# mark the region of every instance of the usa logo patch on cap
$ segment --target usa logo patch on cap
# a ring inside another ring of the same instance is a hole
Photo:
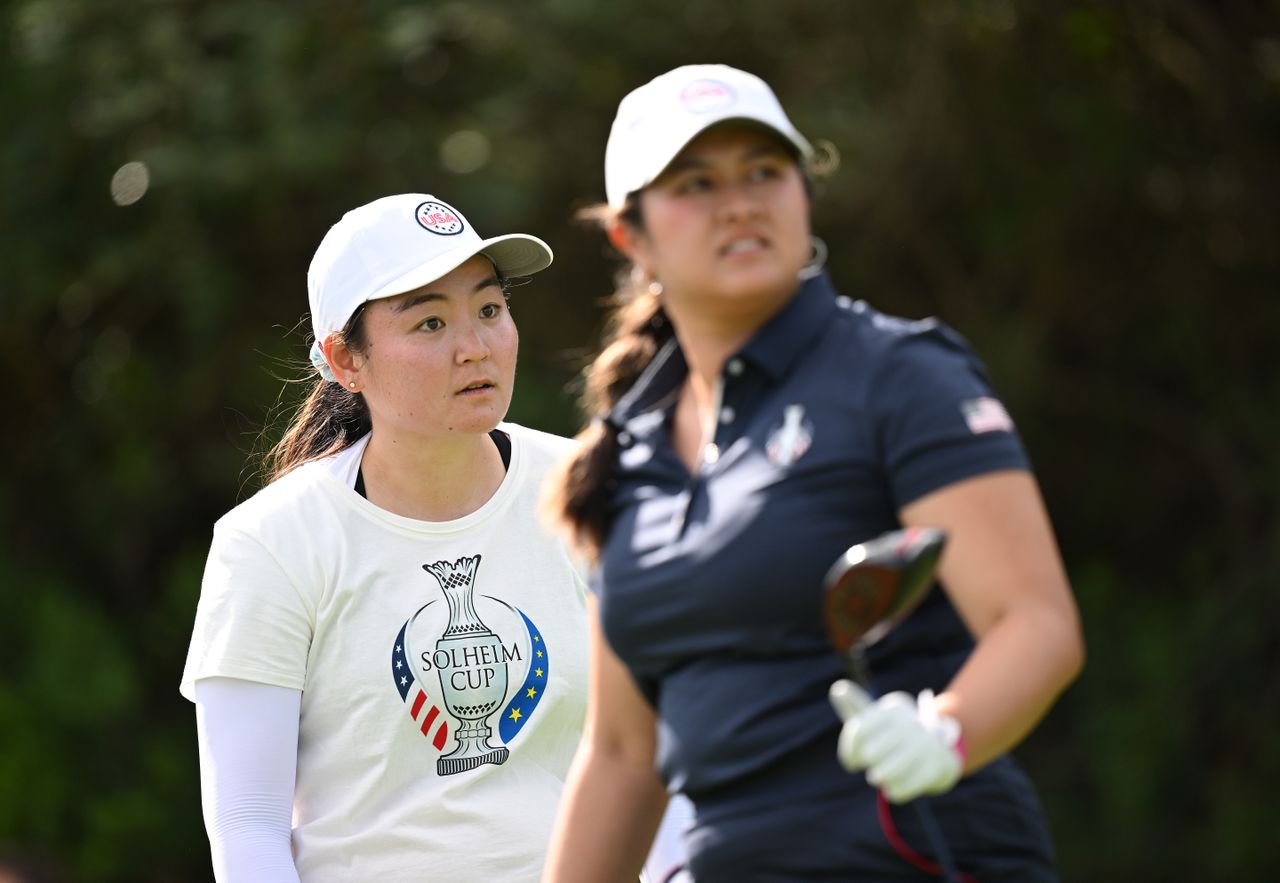
[[[430,232],[440,235],[455,235],[463,231],[464,225],[459,214],[451,207],[441,202],[433,201],[422,202],[417,208],[415,214],[418,224]]]
[[[736,99],[734,92],[727,84],[711,79],[698,79],[686,86],[680,95],[681,102],[690,112],[703,113],[731,105]]]

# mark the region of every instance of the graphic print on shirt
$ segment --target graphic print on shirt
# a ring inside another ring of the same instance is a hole
[[[435,751],[445,751],[452,733],[454,748],[436,760],[437,774],[443,776],[465,772],[487,764],[503,764],[509,756],[508,747],[538,708],[549,673],[549,655],[540,631],[523,611],[495,597],[475,593],[481,555],[425,564],[422,569],[433,577],[443,596],[431,599],[401,626],[392,648],[391,667],[395,685],[410,717]],[[496,738],[490,721],[498,714]]]
[[[773,464],[784,468],[792,464],[807,452],[812,442],[814,429],[812,421],[806,418],[804,406],[799,404],[792,404],[785,408],[782,422],[771,430],[766,440],[765,451],[768,458]]]

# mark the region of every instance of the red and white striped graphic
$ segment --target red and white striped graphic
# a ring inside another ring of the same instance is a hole
[[[410,709],[412,718],[419,723],[422,734],[431,739],[432,743],[437,750],[442,750],[447,740],[448,734],[448,720],[440,717],[440,709],[432,702],[424,691],[418,689]],[[431,729],[439,718],[439,723],[434,729],[434,736]],[[427,710],[423,714],[424,706]]]

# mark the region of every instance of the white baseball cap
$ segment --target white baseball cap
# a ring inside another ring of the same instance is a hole
[[[411,193],[386,196],[347,212],[325,235],[314,255],[308,271],[309,304],[315,341],[310,358],[320,373],[332,380],[319,345],[332,333],[342,331],[362,303],[411,291],[442,277],[478,253],[486,255],[504,277],[529,275],[548,267],[554,257],[548,245],[537,237],[517,233],[482,239],[464,216],[450,205],[429,194]]]
[[[813,147],[791,123],[770,87],[759,77],[723,64],[685,65],[661,75],[632,91],[621,100],[607,143],[605,161],[606,194],[609,206],[622,207],[627,195],[652,183],[673,159],[696,136],[712,125],[729,120],[743,120],[760,124],[778,133],[806,159],[813,156]]]

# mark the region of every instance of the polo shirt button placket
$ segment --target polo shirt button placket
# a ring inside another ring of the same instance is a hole
[[[722,396],[721,394],[719,411],[716,417],[717,430],[722,427],[729,428],[737,418],[736,409],[731,405],[724,403],[734,385],[731,380],[741,377],[745,368],[743,360],[738,357],[733,357],[726,362],[724,369],[724,376],[721,380]]]

